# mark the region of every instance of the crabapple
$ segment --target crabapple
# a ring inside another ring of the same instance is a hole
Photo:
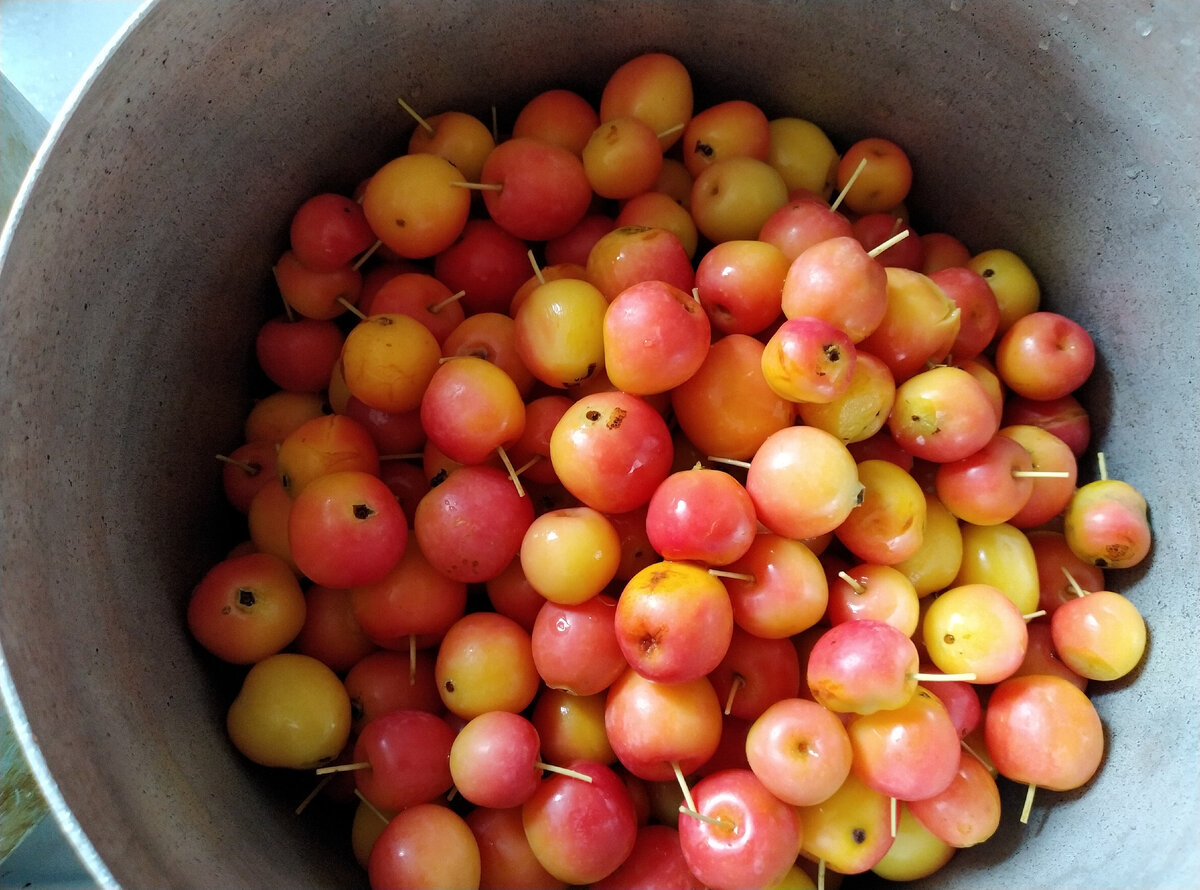
[[[608,378],[615,387],[629,393],[647,395],[665,392],[690,378],[702,364],[707,354],[711,338],[710,322],[699,303],[688,293],[666,282],[651,280],[631,285],[613,298],[603,316],[603,358]]]
[[[464,174],[449,161],[437,155],[419,153],[403,155],[388,162],[373,174],[366,184],[362,202],[363,212],[376,237],[400,257],[415,259],[434,256],[451,245],[461,234],[470,213],[471,191],[460,186]]]
[[[1038,310],[1041,296],[1038,281],[1024,260],[1008,249],[995,248],[976,254],[966,263],[967,267],[982,276],[996,296],[999,313],[998,334],[1003,334],[1018,318]]]
[[[781,397],[797,403],[828,403],[844,395],[850,386],[856,363],[857,351],[849,336],[830,322],[811,316],[798,316],[786,319],[767,340],[762,358],[763,375],[770,387]]]
[[[1050,675],[1033,675],[1008,679],[998,684],[991,694],[985,714],[985,735],[988,752],[998,772],[1012,781],[1062,791],[1075,789],[1089,781],[1099,767],[1104,752],[1104,730],[1095,708],[1084,692],[1063,678]]]
[[[610,221],[606,230],[597,232],[597,239],[614,228],[629,227],[648,227],[666,230],[676,235],[690,260],[694,258],[699,246],[699,233],[690,211],[665,192],[646,191],[624,202],[615,219]],[[549,259],[550,245],[546,245]],[[586,253],[581,262],[586,263]]]
[[[481,464],[495,451],[516,441],[525,429],[525,405],[517,386],[504,370],[489,361],[471,356],[462,356],[440,364],[431,378],[421,399],[420,413],[422,424],[431,442],[450,459],[466,464]]]
[[[224,661],[235,664],[252,664],[281,651],[296,638],[304,626],[306,618],[306,600],[292,569],[283,559],[268,553],[256,552],[227,558],[210,568],[193,590],[187,605],[187,625],[194,638],[209,652]]]
[[[765,163],[769,153],[770,137],[769,121],[761,109],[751,102],[738,99],[716,103],[693,115],[684,130],[682,138],[682,160],[692,176],[698,179],[704,170],[724,160],[745,157]],[[781,175],[778,179],[786,194]]]
[[[662,416],[643,399],[628,393],[613,390],[579,398],[564,414],[552,431],[550,443],[551,460],[561,483],[573,495],[586,505],[606,514],[627,512],[647,503],[657,487],[670,473],[673,456],[671,434]]]
[[[865,251],[857,240],[853,238],[852,225],[846,217],[834,210],[823,200],[814,196],[794,197],[776,211],[765,221],[758,234],[758,239],[775,246],[783,253],[786,260],[791,263],[807,249],[826,240],[846,237],[865,255]]]
[[[1112,591],[1100,590],[1065,602],[1055,610],[1050,620],[1054,649],[1064,664],[1074,672],[1088,679],[1104,681],[1115,680],[1131,672],[1140,662],[1146,646],[1146,624],[1140,612],[1128,598]]]
[[[520,712],[532,702],[538,690],[540,681],[533,658],[530,634],[510,618],[492,612],[470,612],[458,620],[445,634],[438,648],[435,671],[439,693],[449,712],[467,720],[492,710]]]
[[[1070,549],[1080,558],[1103,568],[1128,568],[1141,562],[1149,552],[1152,539],[1145,498],[1135,487],[1121,480],[1102,479],[1088,483],[1077,490],[1068,503],[1063,514],[1063,531]]]
[[[727,769],[705,776],[691,789],[696,811],[703,819],[684,813],[679,816],[679,840],[689,871],[714,890],[734,890],[747,887],[767,887],[778,881],[796,861],[802,836],[801,824],[793,807],[774,796],[750,769]]]
[[[825,613],[828,602],[828,584],[819,559],[805,542],[770,533],[759,533],[744,556],[726,567],[730,574],[722,579],[729,594],[736,625],[754,635],[767,639],[788,638],[815,625]]]
[[[468,583],[483,582],[500,573],[518,553],[525,533],[534,518],[534,510],[529,497],[520,495],[507,473],[487,465],[474,465],[457,468],[421,499],[415,511],[413,529],[417,542],[433,566],[448,577]]]
[[[638,572],[626,585],[617,602],[615,620],[618,644],[630,665],[646,678],[666,683],[688,682],[709,674],[724,658],[733,633],[732,607],[729,596],[719,578],[693,563],[661,561]]]
[[[996,368],[1004,384],[1021,396],[1043,401],[1068,395],[1078,389],[1090,376],[1095,364],[1095,345],[1090,335],[1079,323],[1058,313],[1042,311],[1026,314],[1012,323],[997,342],[995,354]]]
[[[455,888],[480,886],[481,860],[478,843],[464,819],[448,807],[435,803],[419,803],[397,813],[389,822],[372,847],[367,866],[368,879],[372,887],[413,888]]]
[[[578,155],[600,122],[598,111],[581,95],[571,90],[556,88],[539,93],[525,103],[517,114],[512,126],[512,137],[517,138],[535,138],[561,147]]]
[[[647,679],[630,667],[610,687],[606,696],[604,722],[609,741],[621,764],[634,775],[651,782],[675,781],[677,768],[684,776],[693,772],[711,758],[718,748],[722,729],[722,706],[711,682],[706,676],[680,683],[663,683]]]
[[[789,192],[804,190],[826,200],[832,196],[839,156],[835,147],[824,131],[811,121],[795,117],[780,117],[769,121],[770,140],[767,160],[783,177]]]
[[[742,484],[729,474],[719,470],[697,467],[671,474],[656,489],[647,506],[646,529],[650,544],[664,559],[697,561],[710,566],[722,566],[741,558],[750,547],[757,533],[757,520],[751,498]]]
[[[826,800],[842,785],[850,771],[853,752],[844,724],[834,712],[815,702],[799,698],[790,698],[773,703],[753,721],[746,739],[746,754],[750,767],[768,789],[782,800],[795,806],[812,806]]]
[[[358,470],[345,470],[320,476],[310,482],[295,498],[287,520],[287,533],[292,557],[300,571],[314,582],[325,586],[347,588],[379,581],[399,560],[405,551],[408,538],[407,521],[402,509],[384,482],[377,476]]]
[[[861,502],[834,531],[839,541],[852,553],[861,560],[882,565],[891,565],[912,556],[920,547],[924,539],[926,520],[926,502],[924,492],[912,476],[890,461],[874,459],[857,463],[858,478],[863,487]]]
[[[860,502],[864,489],[858,477],[856,464],[843,443],[829,433],[813,427],[792,426],[768,435],[750,462],[746,484],[760,521],[773,533],[800,539],[815,537],[837,528]]]
[[[664,152],[680,140],[693,112],[693,87],[689,71],[679,59],[666,53],[651,52],[636,56],[620,65],[609,76],[603,87],[599,104],[599,116],[602,121],[628,115],[644,120],[658,135]]]
[[[911,375],[897,386],[893,406],[887,421],[887,427],[899,445],[915,457],[940,463],[962,459],[976,452],[997,433],[999,424],[985,390],[971,374],[961,368],[950,366],[939,366]]]
[[[649,281],[664,282],[688,293],[694,285],[695,273],[686,249],[676,233],[664,228],[633,225],[617,227],[597,239],[589,253],[584,267],[586,279],[603,293],[610,303],[622,291],[636,284]]]
[[[912,183],[913,173],[911,163],[905,151],[894,142],[880,137],[868,137],[853,144],[843,153],[836,170],[836,185],[840,192],[844,192],[844,204],[858,215],[887,211],[902,203],[907,196]],[[851,180],[862,161],[867,162],[851,185]]]
[[[480,175],[480,184],[500,187],[483,190],[484,203],[491,219],[515,237],[528,241],[545,241],[566,233],[582,219],[592,201],[592,191],[580,157],[566,149],[537,139],[511,138],[498,144],[485,159]]]
[[[351,710],[349,697],[339,677],[326,665],[314,658],[300,654],[283,652],[265,657],[250,668],[227,712],[226,727],[233,745],[251,761],[265,766],[295,769],[311,769],[333,760],[346,745],[351,729]]]
[[[359,204],[349,197],[333,193],[319,193],[303,201],[293,215],[289,229],[289,241],[292,252],[301,264],[316,271],[332,271],[344,266],[372,246],[376,239]]]
[[[950,674],[970,673],[975,675],[974,682],[985,684],[1000,682],[1014,673],[1023,660],[1028,644],[1028,634],[1024,617],[1003,591],[990,585],[977,583],[959,585],[948,590],[934,600],[926,611],[922,624],[923,640],[930,659],[941,670]]]
[[[950,353],[961,326],[961,310],[933,280],[919,272],[896,267],[886,267],[887,301],[883,317],[871,333],[859,341],[860,347],[885,361],[899,381],[906,380],[926,367],[927,363],[944,359]]]
[[[607,689],[628,666],[618,643],[615,622],[616,601],[609,596],[597,595],[577,604],[563,604],[547,601],[539,611],[531,632],[531,642],[534,661],[539,675],[547,686],[582,696],[595,694]],[[579,658],[581,652],[587,652],[587,658]]]
[[[749,460],[770,435],[791,426],[795,415],[795,406],[770,388],[762,373],[763,343],[748,334],[725,334],[711,345],[701,365],[692,376],[671,390],[670,399],[675,420],[689,440],[705,454],[738,460]],[[721,417],[721,423],[712,423],[713,417]]]
[[[586,884],[600,880],[615,871],[626,859],[634,847],[638,828],[633,798],[622,780],[611,768],[598,763],[580,760],[565,764],[567,768],[588,775],[590,781],[556,773],[544,780],[531,797],[522,804],[522,822],[533,853],[545,869],[556,878],[571,884]]]
[[[495,140],[489,127],[478,118],[464,112],[451,110],[423,118],[409,136],[408,152],[433,154],[443,158],[455,166],[467,182],[474,182],[478,180],[484,161],[495,146]]]
[[[711,162],[696,174],[690,198],[690,210],[699,232],[712,243],[734,240],[754,239],[772,214],[788,202],[788,191],[782,176],[764,160],[746,156],[736,156]]]
[[[1001,589],[1014,603],[1024,615],[1038,610],[1039,588],[1036,560],[1028,540],[1023,531],[1007,523],[983,526],[962,522],[960,526],[963,547],[960,567],[955,584],[986,583]]]

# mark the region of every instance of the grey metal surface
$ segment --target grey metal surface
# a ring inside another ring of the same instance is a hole
[[[231,752],[221,729],[222,702],[181,626],[186,593],[220,546],[208,523],[219,503],[210,456],[234,442],[247,398],[243,380],[262,293],[291,209],[319,188],[347,188],[402,148],[410,124],[394,110],[397,95],[427,110],[456,107],[509,120],[519,100],[552,85],[594,91],[614,65],[644,48],[669,49],[689,64],[704,100],[754,95],[770,114],[794,113],[820,122],[838,142],[884,132],[908,147],[916,161],[915,213],[965,237],[972,248],[1009,247],[1028,259],[1049,303],[1094,331],[1103,360],[1088,393],[1110,472],[1139,486],[1153,506],[1156,549],[1147,567],[1111,576],[1110,586],[1129,593],[1150,622],[1150,655],[1138,676],[1097,693],[1111,748],[1099,776],[1081,793],[1040,795],[1026,828],[1007,810],[1002,838],[962,854],[930,887],[1184,888],[1200,883],[1200,750],[1198,677],[1200,326],[1197,255],[1200,215],[1196,176],[1198,14],[1194,4],[746,2],[284,2],[212,5],[166,0],[150,7],[59,128],[9,239],[0,279],[0,505],[0,646],[37,747],[36,760],[101,881],[134,886],[316,886],[361,883],[340,836],[292,815],[291,788],[269,788]]]

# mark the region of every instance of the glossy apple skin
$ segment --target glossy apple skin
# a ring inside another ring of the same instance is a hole
[[[714,890],[770,886],[781,878],[794,863],[800,849],[802,826],[794,808],[775,797],[749,769],[729,769],[706,776],[692,790],[697,812],[722,822],[716,825],[681,812],[679,820],[680,842],[689,870]]]

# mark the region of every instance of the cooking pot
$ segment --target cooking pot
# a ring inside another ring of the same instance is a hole
[[[1101,358],[1084,394],[1110,475],[1131,482],[1149,498],[1156,545],[1143,566],[1107,575],[1146,615],[1150,640],[1143,668],[1123,681],[1092,686],[1109,749],[1100,773],[1080,792],[1038,794],[1028,825],[1018,823],[1024,788],[1008,787],[1001,833],[986,845],[961,852],[928,887],[1193,887],[1199,885],[1198,520],[1200,465],[1197,135],[1199,9],[1192,3],[932,0],[874,3],[839,0],[543,2],[284,0],[210,4],[164,0],[146,5],[52,130],[6,231],[1,284],[0,621],[4,692],[33,768],[58,819],[100,885],[196,887],[361,885],[365,879],[348,855],[348,828],[295,814],[295,784],[270,781],[232,750],[222,726],[230,685],[188,639],[182,613],[191,587],[234,536],[221,500],[215,455],[236,445],[248,403],[253,337],[272,296],[271,265],[286,244],[286,222],[301,199],[321,190],[346,190],[403,149],[412,126],[397,97],[428,113],[459,108],[505,125],[533,92],[563,85],[593,96],[616,64],[645,49],[673,52],[692,70],[700,104],[753,96],[769,114],[811,118],[843,147],[864,135],[889,135],[915,158],[914,219],[961,236],[974,251],[1002,246],[1021,254],[1041,281],[1045,305],[1076,318],[1095,336]],[[1095,478],[1094,451],[1082,463],[1084,478]]]

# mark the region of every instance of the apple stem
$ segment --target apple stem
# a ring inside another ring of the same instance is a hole
[[[543,455],[534,455],[525,463],[514,471],[519,476],[526,472],[530,468],[543,459]]]
[[[682,123],[678,123],[656,134],[659,139],[672,135],[683,130],[685,125]]]
[[[1013,470],[1011,474],[1013,478],[1069,478],[1070,474],[1068,471]]]
[[[727,829],[733,829],[734,827],[729,821],[722,818],[709,816],[699,812],[693,808],[682,805],[679,808],[679,812],[687,815],[709,824],[723,827]]]
[[[687,806],[690,810],[695,811],[695,803],[680,766],[676,760],[671,762],[674,773],[682,791],[683,796]]]
[[[553,765],[540,761],[536,761],[534,765],[539,769],[560,774],[572,778],[589,783],[593,783],[593,778],[585,773],[567,768]]]
[[[431,135],[435,134],[435,128],[430,124],[410,105],[401,98],[396,99],[399,104],[414,120],[421,128]]]
[[[744,581],[750,583],[754,583],[756,579],[753,574],[732,571],[713,568],[708,569],[708,574],[718,577],[729,578]]]
[[[295,314],[292,308],[285,298],[280,293],[281,301],[283,304],[285,317],[289,322],[297,320]]]
[[[875,247],[867,251],[868,256],[875,258],[888,249],[898,243],[902,241],[909,236],[910,230],[906,228],[893,235]]]
[[[898,818],[897,809],[898,811],[897,800],[895,797],[891,797],[889,806],[890,812],[890,833],[893,840],[897,835],[897,826]]]
[[[962,740],[961,745],[968,753],[981,763],[985,763],[984,759],[964,740]]]
[[[974,682],[977,678],[976,672],[941,674],[917,672],[908,676],[920,682],[959,681]]]
[[[475,357],[483,359],[488,359],[488,352],[482,348],[470,350],[464,352],[460,352],[447,356],[443,356],[438,359],[438,365],[443,364],[464,357]]]
[[[314,787],[309,793],[300,803],[294,811],[296,815],[301,815],[303,812],[322,790],[333,780],[334,776],[330,774],[321,777]]]
[[[356,788],[354,792],[360,801],[367,807],[369,811],[376,815],[385,825],[390,821],[386,815],[377,807],[369,801],[361,791]]]
[[[252,477],[258,475],[262,468],[259,466],[243,461],[238,460],[222,454],[219,454],[215,456],[217,460],[236,466],[248,475]]]
[[[860,595],[864,595],[867,591],[866,587],[858,579],[854,578],[845,571],[839,571],[837,576],[849,585],[856,594]]]
[[[463,188],[471,190],[488,191],[500,191],[504,188],[502,183],[476,183],[459,180],[461,181],[453,181],[447,184],[453,187]]]
[[[444,308],[462,299],[466,294],[465,289],[460,291],[440,301],[426,307],[429,312],[433,314],[438,314]]]
[[[518,493],[519,497],[526,497],[526,492],[521,483],[517,472],[514,468],[503,446],[498,446],[497,451]]]
[[[825,890],[826,861],[822,858],[818,860],[817,869],[817,890]]]
[[[1029,613],[1025,614],[1022,616],[1025,621],[1030,621],[1036,618],[1041,617],[1047,614],[1046,610],[1042,609]]]
[[[1108,479],[1105,453],[1101,452],[1097,452],[1097,458],[1099,477],[1102,482]]]
[[[382,241],[377,239],[372,246],[367,249],[352,265],[352,269],[356,271],[382,246]]]
[[[1083,590],[1071,573],[1066,567],[1060,567],[1068,582],[1074,594],[1078,597],[1082,597],[1087,595],[1087,592]]]
[[[541,268],[537,261],[532,249],[528,249],[527,255],[535,275],[541,284],[547,283]]]
[[[1036,784],[1029,784],[1025,800],[1020,819],[1021,824],[1027,824],[1028,822],[1036,788]]]
[[[867,164],[865,156],[859,163],[855,170],[849,178],[844,186],[830,206],[830,210],[837,210],[848,192],[855,182]]]
[[[352,303],[344,297],[339,296],[336,301],[346,309],[361,320],[364,320],[368,317]]]
[[[745,686],[746,682],[744,676],[739,673],[735,672],[732,677],[731,686],[728,694],[723,712],[725,716],[730,716],[733,704],[738,691]]]
[[[703,305],[701,301],[699,291],[697,287],[693,287],[691,290],[691,295],[695,301],[699,304]]]
[[[707,459],[712,462],[725,464],[740,467],[744,469],[749,469],[750,463],[746,461],[730,458],[719,457],[709,455]]]
[[[355,771],[371,768],[370,761],[360,761],[349,763],[332,765],[318,768],[315,771],[317,775],[323,775],[335,773]]]
[[[417,637],[415,633],[408,634],[409,641],[409,682],[410,686],[415,686],[417,677]]]

